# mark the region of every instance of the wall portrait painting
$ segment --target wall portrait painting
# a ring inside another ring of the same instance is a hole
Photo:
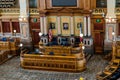
[[[55,27],[55,23],[50,23],[50,29],[55,29],[56,25]]]
[[[83,33],[82,29],[83,31],[82,24],[80,21],[78,24],[77,22],[77,29],[79,29],[81,34],[82,33]]]
[[[67,23],[63,23],[63,30],[68,30],[69,28],[69,24]]]

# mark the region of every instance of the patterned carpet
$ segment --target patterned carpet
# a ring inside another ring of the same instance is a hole
[[[108,65],[108,61],[107,61],[102,58],[104,56],[99,55],[95,55],[88,61],[87,66],[87,67],[86,71],[80,73],[76,73],[60,72],[49,71],[37,70],[31,70],[23,69],[20,67],[20,63],[19,56],[15,57],[12,59],[1,65],[0,66],[0,80],[79,80],[80,77],[84,77],[85,79],[86,80],[96,80],[95,77],[96,73],[98,73],[98,72],[103,70],[105,67],[106,66]]]

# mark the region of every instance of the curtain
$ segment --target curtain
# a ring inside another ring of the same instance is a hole
[[[14,31],[15,29],[17,33],[20,33],[20,29],[19,22],[12,22],[12,27]]]
[[[8,22],[2,22],[3,29],[3,33],[7,33],[11,32],[10,29],[10,23]]]

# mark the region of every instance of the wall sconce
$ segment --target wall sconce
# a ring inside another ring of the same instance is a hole
[[[20,55],[22,53],[22,49],[23,45],[21,42],[19,46],[20,48]]]
[[[102,15],[103,19],[105,17],[105,13],[103,11]]]
[[[20,18],[19,16],[19,21],[23,22],[27,22],[27,17],[21,16]]]
[[[40,31],[38,35],[40,36],[40,43],[41,41],[41,36],[43,35]]]
[[[114,18],[108,17],[110,18],[106,18],[106,23],[116,23],[116,18]]]
[[[112,34],[112,38],[114,39],[111,40],[115,41],[115,32],[113,30]]]
[[[13,30],[14,36],[16,36],[16,30]]]
[[[85,48],[85,46],[82,46],[83,51]]]
[[[14,33],[16,33],[16,30],[13,30]]]
[[[115,34],[115,32],[112,32],[113,37]]]

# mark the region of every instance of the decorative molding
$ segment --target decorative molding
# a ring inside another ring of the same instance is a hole
[[[107,10],[103,8],[95,8],[97,9],[93,9],[92,14],[95,15],[106,13]]]
[[[35,15],[39,15],[39,10],[36,8],[30,8],[29,14],[30,12],[30,16]]]
[[[120,8],[116,8],[115,10],[115,14],[118,15],[120,15]]]
[[[0,8],[9,8],[15,5],[15,1],[17,0],[0,0]]]

